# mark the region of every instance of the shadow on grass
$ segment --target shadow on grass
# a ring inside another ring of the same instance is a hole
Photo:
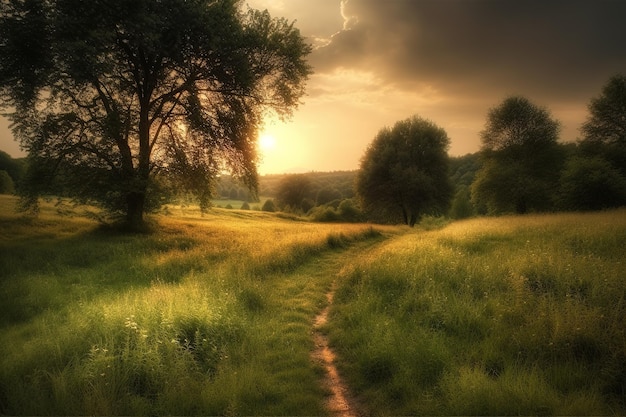
[[[15,324],[29,320],[46,310],[60,310],[65,306],[76,301],[86,302],[105,293],[121,292],[129,288],[147,287],[156,279],[169,283],[177,282],[196,266],[180,258],[171,260],[169,264],[151,265],[149,259],[159,254],[174,250],[184,252],[195,247],[198,243],[192,238],[173,233],[155,233],[147,234],[127,233],[115,228],[99,227],[65,237],[58,237],[48,223],[27,221],[26,227],[39,226],[50,229],[48,233],[35,232],[32,236],[25,236],[0,243],[0,289],[3,299],[0,309],[0,326]]]

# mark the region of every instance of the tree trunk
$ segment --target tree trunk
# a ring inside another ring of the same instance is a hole
[[[132,191],[128,193],[126,200],[127,200],[127,224],[128,228],[132,231],[138,231],[143,229],[144,225],[144,219],[143,217],[145,201],[145,192]]]
[[[138,164],[131,190],[128,192],[127,199],[128,210],[127,213],[127,223],[131,231],[139,231],[143,230],[145,225],[143,216],[144,212],[147,188],[150,172],[150,156],[151,152],[150,145],[150,124],[148,112],[150,93],[145,91],[140,101],[139,136],[139,145]]]
[[[409,224],[409,220],[407,211],[405,207],[403,205],[402,208],[402,212],[404,224],[408,225]]]
[[[417,213],[413,212],[411,212],[410,220],[409,225],[410,227],[414,227],[414,226],[416,223],[418,218]]]

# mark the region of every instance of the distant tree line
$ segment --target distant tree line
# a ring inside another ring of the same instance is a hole
[[[618,75],[610,79],[599,96],[589,101],[589,117],[581,126],[582,139],[572,143],[559,143],[560,124],[548,111],[522,96],[510,96],[488,112],[484,129],[481,133],[481,150],[477,153],[454,158],[447,157],[449,140],[445,131],[430,121],[416,116],[398,122],[391,128],[381,129],[363,156],[360,169],[352,178],[355,196],[343,196],[345,203],[338,199],[329,205],[321,196],[331,195],[331,190],[340,188],[330,183],[323,189],[316,189],[318,197],[314,198],[309,174],[302,174],[282,178],[275,194],[280,209],[309,214],[313,219],[325,221],[368,220],[414,225],[424,215],[445,215],[456,220],[477,215],[521,214],[535,212],[598,210],[626,206],[626,77]]]
[[[479,152],[459,157],[447,157],[449,141],[445,131],[430,121],[414,116],[379,132],[363,157],[360,170],[261,176],[258,195],[264,197],[264,204],[240,182],[230,176],[221,176],[213,192],[216,198],[243,201],[242,208],[258,202],[257,209],[305,215],[316,221],[371,221],[414,224],[424,215],[436,215],[459,219],[480,215],[519,214],[538,212],[600,210],[626,205],[626,76],[618,75],[611,78],[598,96],[589,101],[589,118],[581,125],[581,139],[570,143],[559,143],[560,125],[547,110],[520,96],[507,97],[497,106],[489,110],[481,137],[481,148]],[[25,159],[14,160],[6,153],[0,151],[0,192],[11,193],[18,187],[25,174],[27,166]],[[159,197],[171,199],[177,196],[162,191]],[[61,181],[56,190],[58,195],[66,194]]]
[[[518,213],[569,210],[599,210],[626,205],[626,77],[619,75],[611,78],[602,91],[601,95],[590,102],[588,119],[581,127],[582,138],[572,144],[558,144],[560,123],[553,119],[547,109],[541,108],[522,97],[509,97],[501,105],[489,111],[485,129],[481,134],[480,167],[471,186],[471,199],[477,214]]]
[[[359,199],[365,209],[374,207],[391,221],[400,219],[411,226],[424,214],[441,214],[447,211],[447,216],[458,219],[476,215],[521,214],[532,212],[597,210],[626,206],[626,76],[618,75],[610,79],[599,96],[589,101],[589,117],[581,126],[582,138],[575,143],[559,143],[560,123],[552,117],[549,111],[520,96],[507,97],[501,104],[489,110],[481,139],[481,152],[458,158],[441,158],[441,151],[447,147],[445,132],[431,122],[415,117],[399,122],[391,129],[382,129],[368,149],[362,161],[357,188]],[[441,172],[446,166],[449,174],[446,178]]]
[[[25,158],[14,159],[8,154],[0,150],[0,194],[14,194],[18,189],[25,174],[27,167]]]

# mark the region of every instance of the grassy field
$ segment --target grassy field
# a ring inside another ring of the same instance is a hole
[[[356,260],[341,282],[330,317],[330,338],[342,359],[340,369],[371,415],[624,415],[626,411],[626,275],[626,210],[592,214],[567,214],[468,220],[451,224],[440,230],[410,233],[386,242],[374,251]]]
[[[55,415],[228,415],[324,415],[323,401],[326,394],[320,386],[321,368],[309,359],[312,348],[311,329],[314,316],[326,304],[326,294],[344,255],[381,241],[381,233],[367,225],[321,225],[286,220],[266,213],[218,209],[204,217],[189,208],[172,208],[173,217],[156,217],[160,231],[145,235],[121,235],[100,228],[90,221],[59,216],[52,205],[47,205],[38,220],[21,219],[10,212],[14,200],[0,196],[0,297],[0,414]]]
[[[204,217],[191,207],[170,207],[169,216],[157,216],[154,234],[120,235],[89,220],[59,215],[58,208],[46,203],[40,219],[23,219],[12,212],[13,197],[0,197],[0,415],[325,415],[321,367],[311,361],[313,317],[326,305],[326,295],[336,279],[338,287],[326,330],[338,354],[339,365],[366,414],[496,415],[511,414],[625,414],[626,360],[624,259],[626,236],[626,211],[579,215],[533,216],[472,220],[444,225],[431,220],[427,230],[363,225],[313,224],[262,212],[215,209]]]

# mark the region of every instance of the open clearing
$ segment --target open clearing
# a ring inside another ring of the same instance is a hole
[[[93,221],[60,215],[53,204],[46,205],[40,219],[23,219],[10,211],[14,199],[0,195],[0,413],[20,415],[298,415],[463,414],[467,415],[542,414],[625,414],[626,351],[623,260],[626,237],[626,211],[579,215],[569,214],[468,220],[434,230],[363,225],[317,224],[286,219],[270,213],[217,210],[203,217],[190,208],[170,208],[170,216],[157,216],[158,231],[145,235],[122,235],[98,228]],[[336,371],[345,385],[340,389],[330,383]]]

